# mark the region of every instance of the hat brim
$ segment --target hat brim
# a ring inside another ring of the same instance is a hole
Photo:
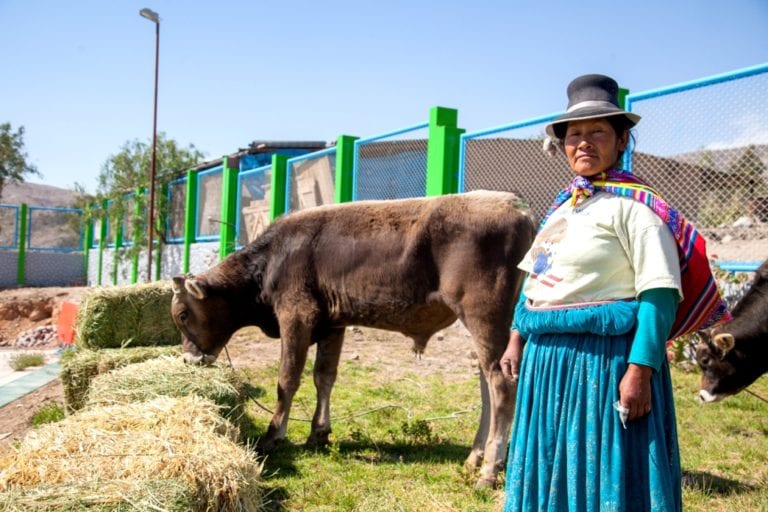
[[[630,123],[629,128],[634,127],[642,117],[636,114],[618,109],[614,110],[601,107],[588,107],[563,114],[552,121],[545,127],[545,132],[551,137],[556,137],[554,130],[554,126],[567,123],[572,121],[576,121],[617,116],[621,115],[627,118]]]

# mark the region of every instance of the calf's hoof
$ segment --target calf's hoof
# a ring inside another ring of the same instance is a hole
[[[269,453],[275,450],[285,439],[265,438],[256,443],[256,448],[258,452],[264,454]]]
[[[475,489],[494,489],[496,486],[496,478],[486,478],[482,477],[477,480],[475,485]]]
[[[464,463],[464,467],[468,470],[473,470],[481,467],[483,460],[483,455],[484,455],[483,451],[476,451],[472,450]]]
[[[319,431],[315,432],[312,432],[307,439],[305,445],[308,448],[321,448],[325,447],[329,445],[329,439],[330,431]]]

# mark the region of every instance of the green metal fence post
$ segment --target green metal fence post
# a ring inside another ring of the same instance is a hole
[[[86,222],[84,227],[85,231],[83,238],[84,266],[84,282],[87,286],[88,282],[89,256],[91,246],[93,242],[93,220],[90,216]]]
[[[437,106],[430,109],[429,136],[427,152],[426,196],[435,196],[457,192],[458,184],[457,179],[460,135],[466,131],[457,127],[458,110]]]
[[[98,268],[97,285],[102,285],[103,259],[103,253],[106,245],[106,241],[108,221],[109,221],[107,208],[108,204],[107,200],[103,200],[101,204],[100,227],[98,254]]]
[[[114,253],[113,257],[112,280],[112,285],[117,285],[118,280],[120,257],[120,250],[123,246],[123,218],[124,212],[120,212],[122,217],[114,219],[114,223],[116,221],[115,230]]]
[[[345,135],[341,135],[337,138],[336,149],[336,160],[335,181],[334,200],[336,204],[351,201],[353,197],[353,191],[352,187],[353,183],[354,143],[359,137]]]
[[[185,202],[185,218],[183,244],[184,244],[182,269],[184,273],[188,273],[190,268],[190,249],[195,240],[195,226],[197,215],[197,171],[190,169],[187,173],[186,195]]]
[[[272,154],[271,176],[270,199],[270,207],[269,214],[270,222],[274,221],[277,217],[285,213],[286,196],[285,198],[288,155]]]
[[[165,211],[161,212],[156,209],[157,212],[155,222],[155,233],[158,235],[153,245],[155,252],[155,260],[153,265],[154,279],[155,281],[160,280],[162,271],[162,253],[163,255],[162,242],[163,238],[160,234],[165,232],[167,224],[167,217],[168,213],[166,207]],[[161,184],[160,192],[164,197],[168,198],[168,182]]]
[[[25,284],[26,264],[27,232],[29,210],[27,204],[21,203],[19,211],[19,225],[17,245],[18,250],[17,269],[17,284],[21,285]]]
[[[132,229],[131,233],[132,237],[131,279],[131,284],[136,284],[138,281],[139,257],[139,252],[138,248],[141,240],[141,233],[139,229],[137,229],[138,220],[142,217],[142,211],[140,197],[146,193],[146,188],[142,187],[135,190],[134,211],[132,212],[131,223]]]
[[[629,90],[625,88],[620,87],[617,94],[617,100],[619,107],[625,110],[626,110],[626,98],[629,94]]]
[[[223,259],[234,251],[235,247],[235,232],[237,217],[237,181],[239,169],[239,162],[237,158],[223,157],[222,185],[222,195],[221,208],[219,258]]]

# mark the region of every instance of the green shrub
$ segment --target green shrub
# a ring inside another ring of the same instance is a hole
[[[39,353],[20,353],[10,358],[9,364],[12,369],[16,371],[21,371],[31,367],[42,366],[45,362],[44,355]]]

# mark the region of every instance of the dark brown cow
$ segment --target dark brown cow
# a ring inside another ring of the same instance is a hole
[[[467,465],[481,467],[478,485],[492,485],[504,463],[514,404],[514,387],[503,378],[499,363],[508,340],[513,310],[523,275],[516,267],[533,241],[534,225],[515,195],[501,192],[476,192],[458,195],[391,201],[370,201],[320,207],[297,212],[276,220],[257,240],[197,277],[174,277],[173,318],[182,333],[186,361],[212,363],[235,331],[247,325],[258,325],[268,336],[281,338],[282,345],[278,383],[278,403],[262,445],[266,450],[285,437],[289,413],[311,343],[317,344],[314,380],[318,395],[308,445],[326,444],[331,430],[329,402],[337,372],[345,326],[359,325],[401,332],[413,340],[413,352],[422,353],[430,336],[459,318],[472,334],[481,370],[481,394],[484,398],[480,424]]]
[[[700,340],[696,348],[696,359],[702,371],[699,399],[703,402],[714,402],[739,392],[751,384],[768,370],[768,259],[757,270],[751,287],[734,308],[732,312],[733,320],[698,333]]]

